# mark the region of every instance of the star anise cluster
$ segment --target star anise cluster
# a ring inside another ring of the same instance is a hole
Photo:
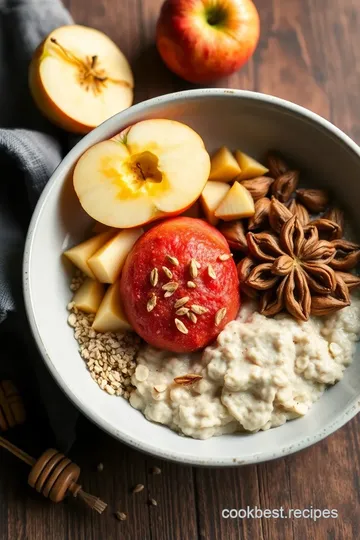
[[[326,315],[350,305],[349,291],[360,285],[360,279],[356,274],[351,272],[360,262],[360,246],[343,238],[344,230],[344,214],[339,208],[331,206],[329,194],[325,189],[299,188],[300,172],[290,166],[278,152],[268,152],[268,161],[269,177],[265,176],[240,181],[254,199],[254,215],[247,219],[222,223],[219,228],[227,240],[231,249],[244,258],[238,265],[242,291],[248,295],[259,299],[259,311],[268,316],[273,316],[282,311],[287,311],[297,319],[306,320],[312,315]]]
[[[266,316],[273,316],[282,311],[287,311],[297,319],[307,321],[310,315],[326,315],[350,305],[349,291],[360,284],[360,278],[350,272],[360,261],[360,246],[342,238],[342,225],[325,217],[311,221],[308,213],[304,211],[304,207],[290,209],[273,196],[268,207],[267,217],[269,229],[259,233],[248,232],[246,236],[248,254],[239,264],[239,276],[245,293],[259,298],[259,311]]]

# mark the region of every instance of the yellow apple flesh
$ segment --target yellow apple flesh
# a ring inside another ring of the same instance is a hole
[[[137,229],[131,229],[120,231],[104,245],[87,261],[88,265],[94,274],[97,280],[102,283],[114,283],[119,276],[128,254],[137,240],[143,233],[143,229],[139,228]]]
[[[111,39],[100,31],[80,25],[71,25],[58,28],[51,32],[34,53],[29,70],[29,86],[34,99],[39,108],[52,122],[66,130],[77,133],[86,133],[110,117],[130,106],[133,100],[133,77],[131,69],[124,55]]]
[[[211,169],[209,179],[219,181],[226,182],[230,182],[236,178],[241,172],[240,166],[237,161],[228,148],[222,147],[212,156],[211,161]]]
[[[99,308],[92,326],[95,331],[102,332],[116,332],[130,330],[131,327],[124,313],[120,293],[120,286],[119,282],[116,282],[109,287]]]
[[[88,277],[76,292],[72,300],[74,303],[76,308],[83,312],[88,313],[94,314],[97,312],[105,293],[105,289],[103,284],[96,281]]]
[[[235,157],[241,169],[241,172],[235,180],[241,180],[250,179],[265,175],[270,171],[266,167],[245,153],[238,150],[235,153]]]
[[[114,234],[115,231],[111,230],[95,236],[86,241],[83,242],[66,251],[64,254],[73,264],[90,278],[95,279],[95,276],[88,264],[88,261],[92,255],[96,253]]]
[[[210,166],[210,159],[200,136],[189,127],[176,121],[161,119],[153,119],[140,122],[134,125],[124,134],[99,143],[87,150],[79,160],[75,167],[73,178],[74,189],[84,210],[97,221],[109,226],[119,228],[130,228],[145,224],[162,217],[179,214],[191,206],[201,193],[209,176]]]
[[[222,182],[208,181],[201,195],[200,199],[203,210],[207,220],[211,225],[216,226],[220,218],[215,217],[215,212],[226,195],[230,189],[230,186],[226,183]]]
[[[215,216],[225,221],[250,217],[255,213],[254,201],[249,191],[243,186],[239,182],[235,182],[226,195],[218,207],[215,212]]]

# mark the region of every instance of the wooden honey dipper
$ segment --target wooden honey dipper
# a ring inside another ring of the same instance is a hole
[[[0,382],[0,431],[4,432],[11,428],[12,428],[25,422],[26,418],[26,413],[22,398],[13,382],[9,380],[4,380]]]
[[[32,468],[28,477],[28,482],[31,487],[35,488],[37,492],[41,493],[47,498],[56,503],[61,501],[69,494],[82,500],[91,508],[100,514],[106,509],[107,504],[97,497],[87,493],[82,490],[82,486],[76,483],[80,474],[80,468],[63,454],[54,449],[48,449],[37,460],[22,450],[11,443],[6,439],[0,436],[0,446],[1,446],[26,463]]]

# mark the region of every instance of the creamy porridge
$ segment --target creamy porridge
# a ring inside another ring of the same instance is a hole
[[[314,402],[318,400],[327,386],[335,383],[341,379],[345,368],[351,363],[356,342],[360,335],[360,298],[354,295],[350,306],[327,317],[313,318],[306,322],[300,322],[287,315],[280,315],[272,319],[259,314],[251,304],[244,305],[237,320],[229,323],[221,333],[214,345],[206,348],[202,354],[179,355],[145,346],[137,358],[138,365],[131,381],[136,388],[130,398],[131,405],[142,411],[148,420],[167,425],[172,429],[191,437],[203,439],[222,434],[245,430],[253,432],[279,426],[289,420],[306,414]],[[188,374],[202,374],[202,379],[189,386],[174,384],[174,378]]]

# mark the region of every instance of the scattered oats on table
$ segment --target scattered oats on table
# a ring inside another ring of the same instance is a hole
[[[102,390],[111,395],[122,396],[128,400],[132,389],[131,379],[136,367],[136,358],[140,345],[140,339],[136,334],[127,332],[121,333],[104,333],[96,332],[91,326],[95,316],[81,312],[75,307],[74,303],[70,302],[67,307],[69,312],[68,323],[74,330],[74,336],[78,343],[80,355],[86,363],[92,377]],[[85,278],[81,272],[77,271],[69,287],[74,293],[80,287]]]

